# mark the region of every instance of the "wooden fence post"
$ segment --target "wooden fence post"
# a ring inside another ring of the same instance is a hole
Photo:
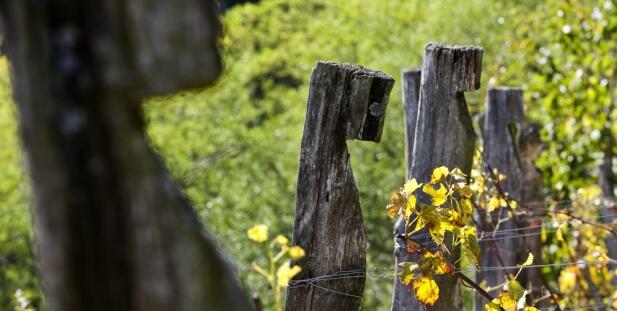
[[[521,197],[523,174],[517,146],[523,119],[523,90],[516,88],[493,88],[488,91],[483,131],[483,170],[495,169],[508,178],[499,183],[503,190],[509,193],[510,197],[520,202]],[[515,266],[522,246],[520,239],[508,238],[495,241],[485,234],[489,241],[480,241],[482,252],[480,258],[480,266]],[[507,281],[508,270],[498,270],[496,271],[483,271],[477,272],[477,283],[486,282],[486,286],[494,289],[488,293],[495,296],[501,291],[499,285]],[[480,213],[480,227],[478,232],[491,232],[500,219],[508,219],[510,211],[506,208],[500,208],[491,213]],[[517,227],[513,218],[500,223],[499,230],[507,230]],[[476,294],[476,310],[484,310],[484,306],[487,302],[485,298]]]
[[[530,234],[526,239],[528,246],[534,256],[534,264],[540,264],[542,259],[541,252],[542,247],[540,234],[544,203],[544,184],[543,177],[534,162],[541,152],[543,148],[543,144],[540,138],[540,129],[538,124],[534,123],[524,123],[519,140],[519,152],[523,177],[522,175],[521,204],[521,208],[526,209],[523,223],[528,229],[521,233]],[[527,283],[522,285],[531,291],[531,297],[540,297],[544,295],[543,282],[540,269],[526,269],[524,274]],[[542,309],[548,306],[549,301],[545,299],[534,306]],[[519,255],[519,263],[523,261],[526,254]],[[525,247],[520,249],[524,251]]]
[[[402,86],[403,108],[405,121],[406,163],[406,177],[410,178],[412,164],[416,122],[417,122],[419,98],[420,94],[421,75],[421,71],[417,69],[409,69],[402,72]],[[394,249],[395,271],[400,272],[399,263],[415,261],[417,256],[410,254],[407,250],[405,239],[401,238],[405,235],[405,220],[400,216],[394,227],[394,237],[395,245]],[[413,299],[413,295],[408,286],[403,285],[398,275],[394,277],[392,304],[390,310],[405,310],[405,306],[409,305]]]
[[[215,2],[210,0],[150,1],[93,1],[73,0],[59,1],[0,1],[0,11],[12,72],[14,96],[19,112],[20,131],[31,180],[38,253],[47,310],[66,310],[137,310],[160,311],[183,310],[252,310],[230,265],[200,223],[196,214],[148,144],[145,134],[141,102],[144,98],[209,84],[220,75],[221,66],[216,44],[220,29]]]
[[[385,74],[353,65],[324,62],[318,62],[311,75],[307,111],[302,141],[297,191],[293,243],[304,248],[307,256],[295,263],[302,267],[302,272],[295,278],[300,280],[350,271],[357,271],[359,278],[351,278],[319,281],[288,289],[286,305],[286,310],[360,310],[365,281],[366,261],[366,240],[357,190],[352,173],[346,140],[355,139],[380,142],[387,103],[394,80]]]
[[[441,166],[452,168],[459,167],[465,174],[470,174],[475,146],[476,137],[463,92],[476,90],[480,87],[481,67],[483,51],[480,47],[464,46],[452,46],[430,43],[425,48],[421,79],[419,103],[410,177],[422,182],[429,180],[434,168]],[[444,275],[435,277],[440,290],[440,297],[432,310],[458,310],[462,309],[459,282],[456,277]],[[419,310],[424,307],[411,294],[414,299],[406,304],[399,304],[395,310]],[[457,250],[450,248],[453,257],[451,262],[455,262],[460,255]]]
[[[611,127],[611,123],[607,121],[601,133],[601,137],[603,148],[603,160],[598,169],[599,175],[599,185],[601,189],[603,201],[599,209],[599,216],[602,217],[600,222],[611,226],[617,218],[614,214],[617,209],[617,201],[615,196],[616,176],[612,169],[614,160],[616,157],[614,149],[617,144],[616,138],[612,134]],[[605,237],[605,242],[607,250],[607,255],[611,258],[617,258],[617,237],[610,233]],[[617,277],[613,277],[610,282],[614,285],[617,285]],[[615,269],[617,264],[613,263],[608,265],[610,269]],[[614,109],[616,104],[612,102]],[[611,115],[608,111],[606,114]]]

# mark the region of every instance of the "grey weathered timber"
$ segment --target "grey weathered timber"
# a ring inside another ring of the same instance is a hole
[[[306,250],[306,257],[295,263],[302,267],[302,271],[295,279],[307,279],[350,270],[364,272],[366,268],[366,240],[357,190],[352,173],[346,139],[356,139],[379,142],[381,135],[388,99],[394,80],[385,74],[353,65],[324,62],[318,62],[311,75],[307,110],[301,148],[299,174],[298,178],[293,242]],[[286,310],[360,310],[365,281],[364,277],[319,281],[313,286],[288,288]]]
[[[602,132],[603,153],[604,153],[602,163],[599,168],[599,183],[602,193],[603,201],[599,211],[603,223],[610,225],[614,224],[616,218],[614,215],[617,208],[617,201],[615,197],[615,174],[613,171],[613,161],[615,157],[614,146],[615,148],[616,143],[610,127],[612,123],[607,122]],[[607,253],[610,258],[617,258],[617,238],[612,234],[607,234],[605,241],[607,249]],[[617,285],[617,278],[613,277],[612,280],[612,285]],[[617,265],[611,263],[610,268],[615,269]],[[617,103],[613,103],[614,107]]]
[[[412,164],[416,122],[417,122],[421,77],[421,71],[417,69],[408,69],[403,72],[402,77],[402,87],[403,109],[405,121],[406,165],[406,177],[410,178]],[[403,262],[411,262],[417,260],[417,256],[410,254],[407,250],[405,238],[405,222],[403,218],[399,217],[394,226],[394,240],[395,244],[394,249],[395,268],[397,272],[401,271],[399,264]],[[391,310],[405,310],[405,306],[412,302],[413,296],[408,286],[402,284],[397,274],[394,278],[392,303]]]
[[[403,72],[402,77],[402,88],[403,108],[405,119],[405,138],[406,175],[408,178],[410,175],[410,171],[412,166],[414,141],[415,135],[415,129],[417,121],[419,98],[420,94],[421,72],[419,69],[408,69]]]
[[[509,194],[511,198],[520,201],[522,188],[523,174],[518,149],[519,136],[523,120],[523,90],[516,88],[493,88],[488,90],[483,131],[483,170],[496,170],[507,178],[500,183],[501,189]],[[520,239],[513,239],[491,240],[481,242],[480,266],[515,266],[522,246]],[[491,213],[480,213],[480,227],[477,232],[492,232],[499,221],[499,230],[506,230],[516,228],[516,223],[509,215],[509,210],[505,208],[500,208]],[[487,288],[494,288],[488,293],[496,297],[500,291],[500,284],[507,282],[507,271],[480,271],[476,273],[476,279],[478,283],[485,282]],[[484,305],[489,302],[484,297],[476,293],[476,310],[484,310]]]
[[[49,311],[114,310],[251,310],[229,262],[200,223],[197,216],[150,147],[144,134],[141,100],[145,97],[209,84],[219,75],[221,67],[216,46],[219,26],[213,1],[193,0],[174,1],[172,6],[165,1],[94,1],[72,0],[60,1],[6,0],[0,2],[7,52],[11,65],[15,99],[19,113],[20,132],[32,185],[33,210],[40,268],[47,307]]]
[[[541,229],[542,215],[545,212],[538,208],[544,207],[544,186],[543,177],[538,169],[535,165],[535,161],[540,154],[543,148],[543,144],[540,138],[540,129],[538,124],[534,123],[524,123],[519,140],[519,154],[523,176],[521,192],[520,205],[525,212],[523,219],[523,223],[528,229],[524,232],[531,234],[539,233]],[[540,269],[525,269],[522,280],[527,284],[523,284],[531,293],[531,297],[543,297],[545,293]],[[541,236],[537,234],[525,238],[526,243],[530,250],[534,256],[534,264],[538,264],[542,262],[541,250],[542,246],[541,240]],[[524,262],[527,255],[526,248],[524,247],[519,250],[519,256],[518,263]],[[534,305],[542,310],[547,307],[550,301],[546,299]]]
[[[465,173],[470,174],[475,146],[476,137],[465,99],[464,92],[477,90],[480,86],[483,49],[479,47],[469,46],[448,46],[440,44],[430,43],[425,48],[422,70],[418,114],[414,143],[412,164],[410,177],[415,178],[420,182],[425,182],[429,180],[434,168],[441,166],[446,166],[451,169],[457,167]],[[440,297],[432,310],[462,310],[459,281],[456,277],[444,275],[435,277],[440,289]],[[401,303],[397,310],[419,310],[424,307],[414,298],[408,303]],[[452,256],[451,262],[455,262],[460,255],[460,251],[450,248]],[[414,239],[414,235],[408,238]],[[424,240],[418,240],[421,244]]]

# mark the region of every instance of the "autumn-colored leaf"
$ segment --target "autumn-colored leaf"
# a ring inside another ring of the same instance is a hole
[[[403,189],[403,191],[407,194],[412,194],[418,189],[422,186],[422,183],[418,183],[416,179],[414,178],[405,183]]]
[[[448,264],[442,252],[438,251],[433,253],[427,250],[423,257],[424,265],[426,265],[433,273],[438,274],[450,274],[453,270],[452,266]]]
[[[304,249],[299,246],[293,246],[289,248],[288,253],[291,258],[295,260],[298,260],[304,257],[305,256],[305,252]]]
[[[447,177],[449,173],[449,171],[447,167],[443,166],[439,167],[438,167],[433,170],[430,183],[432,184],[439,183],[445,181],[445,177]]]
[[[399,277],[401,281],[404,285],[408,285],[414,278],[414,271],[418,269],[418,263],[404,262],[400,264],[401,270],[400,276]]]
[[[268,238],[268,233],[269,229],[267,225],[261,224],[260,225],[256,225],[251,228],[247,231],[247,236],[252,240],[260,243],[266,241]]]
[[[440,206],[447,201],[447,194],[448,190],[443,184],[439,184],[438,188],[436,190],[433,185],[426,185],[423,187],[423,191],[428,194],[431,198],[431,201],[432,205],[436,206]]]
[[[416,195],[410,194],[404,209],[403,214],[405,221],[409,222],[410,218],[410,217],[416,210],[416,206],[417,200],[415,196]]]
[[[407,200],[405,198],[401,193],[397,192],[398,193],[393,193],[387,206],[386,207],[386,213],[389,218],[393,219],[399,214],[401,210],[405,205]]]
[[[530,266],[532,263],[533,265],[534,257],[532,253],[529,253],[527,258],[526,261],[520,266],[523,267]]]
[[[426,276],[422,276],[412,283],[412,287],[415,292],[417,300],[422,303],[429,308],[433,306],[439,298],[439,288],[436,282],[431,278]]]
[[[277,278],[277,282],[280,287],[285,287],[290,280],[296,275],[302,271],[301,267],[297,265],[290,267],[289,262],[286,262],[279,267],[276,274]]]
[[[569,267],[564,270],[561,271],[559,278],[559,290],[564,294],[568,294],[574,291],[574,290],[576,286],[576,272],[577,268],[575,267]]]

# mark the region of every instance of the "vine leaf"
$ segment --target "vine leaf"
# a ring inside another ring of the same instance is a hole
[[[406,285],[410,284],[414,277],[414,276],[413,272],[419,268],[418,263],[404,262],[400,264],[400,265],[402,269],[399,277],[401,281],[404,285]]]
[[[529,253],[527,258],[526,261],[520,266],[523,267],[530,266],[532,263],[533,265],[534,257],[532,253]]]
[[[446,177],[449,175],[449,171],[447,167],[443,166],[441,166],[434,169],[432,174],[430,183],[432,184],[444,182]]]
[[[471,226],[467,226],[463,228],[461,241],[464,252],[468,260],[476,266],[479,264],[479,260],[478,260],[481,250],[477,241],[476,228]]]
[[[398,193],[393,193],[391,197],[389,202],[386,207],[386,213],[389,218],[393,219],[400,213],[402,206],[404,206],[405,205],[407,200],[405,198],[400,192],[396,192]]]
[[[416,179],[414,178],[405,183],[403,189],[403,191],[407,194],[412,194],[423,185],[422,183],[418,183]]]
[[[447,189],[443,184],[439,184],[439,186],[436,190],[433,185],[430,184],[423,187],[423,191],[431,197],[431,201],[432,205],[436,206],[440,206],[447,201],[447,194],[448,190]]]
[[[414,281],[412,285],[413,290],[415,291],[416,297],[419,301],[429,308],[435,304],[439,297],[439,288],[437,284],[431,277],[425,276],[421,276],[418,280]]]
[[[525,307],[525,296],[527,292],[520,284],[517,280],[510,280],[503,290],[500,294],[498,298],[491,300],[493,301],[485,306],[485,310],[499,310],[500,307],[506,311],[516,311]]]

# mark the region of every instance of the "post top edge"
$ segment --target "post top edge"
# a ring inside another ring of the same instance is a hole
[[[425,45],[425,50],[451,50],[465,51],[482,52],[483,48],[479,46],[473,45],[448,45],[444,43],[434,42],[430,42]]]
[[[488,92],[523,92],[523,89],[519,87],[501,86],[497,86],[493,87],[488,88]]]
[[[381,78],[381,79],[394,81],[394,78],[383,72],[364,67],[360,65],[355,64],[343,63],[328,61],[319,60],[316,66],[320,66],[333,67],[341,70],[350,71],[353,73],[363,75]]]
[[[406,68],[402,70],[402,74],[419,74],[421,73],[421,69],[418,67],[414,67],[410,68]]]

